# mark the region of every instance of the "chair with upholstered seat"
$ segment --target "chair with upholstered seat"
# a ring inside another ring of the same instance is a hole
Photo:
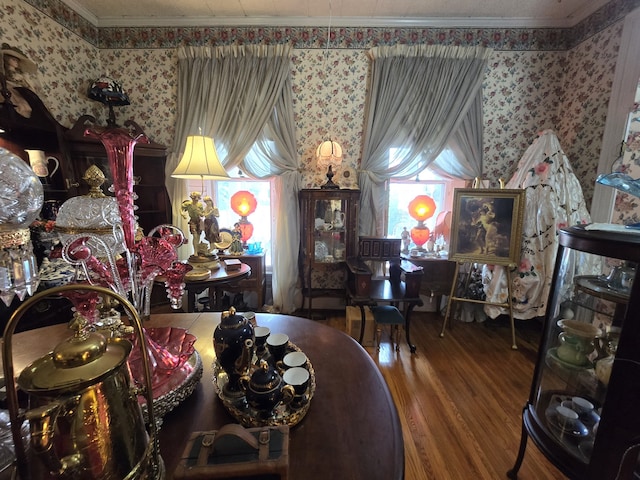
[[[422,301],[419,293],[423,271],[422,267],[417,266],[410,262],[401,258],[401,239],[394,239],[371,237],[360,237],[358,256],[347,259],[347,291],[348,299],[351,304],[359,307],[361,312],[361,326],[360,343],[363,339],[366,319],[365,306],[371,306],[375,316],[375,309],[384,306],[396,309],[383,308],[378,311],[379,325],[393,321],[404,325],[407,342],[412,353],[416,351],[416,347],[410,342],[410,314],[415,306],[422,305]],[[402,314],[397,307],[402,306]]]
[[[382,331],[382,326],[389,326],[391,347],[395,346],[395,350],[399,352],[399,340],[398,336],[399,326],[405,326],[405,318],[396,306],[390,305],[379,305],[370,307],[372,312],[375,324],[375,341],[377,350],[380,350]]]

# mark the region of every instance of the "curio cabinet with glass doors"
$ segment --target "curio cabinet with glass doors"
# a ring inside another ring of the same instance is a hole
[[[299,254],[299,269],[303,291],[303,296],[307,304],[309,318],[311,318],[314,298],[327,296],[346,297],[345,283],[346,277],[345,263],[348,258],[357,255],[359,201],[360,191],[347,189],[303,189],[299,193],[301,220],[301,246]]]
[[[515,479],[524,458],[528,437],[555,466],[571,479],[590,480],[623,480],[640,478],[639,454],[640,450],[640,281],[634,281],[640,259],[640,231],[617,232],[596,230],[583,226],[576,226],[560,231],[557,257],[543,332],[529,398],[523,410],[523,425],[520,449],[514,468],[507,473],[508,478]]]

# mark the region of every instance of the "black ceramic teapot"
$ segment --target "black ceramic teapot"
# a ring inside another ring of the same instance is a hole
[[[225,395],[235,397],[245,395],[239,384],[240,377],[248,374],[253,354],[255,337],[253,325],[243,316],[236,314],[236,308],[232,307],[227,311],[222,312],[220,324],[215,327],[213,338],[214,349],[216,354],[216,361],[228,376],[228,382],[223,389]]]
[[[245,376],[241,377],[240,382],[245,394],[248,405],[258,411],[261,415],[266,416],[270,415],[276,407],[282,404],[287,405],[294,399],[295,392],[293,387],[285,384],[282,378],[275,367],[271,366],[265,361],[261,360],[258,368],[254,370],[251,376]]]

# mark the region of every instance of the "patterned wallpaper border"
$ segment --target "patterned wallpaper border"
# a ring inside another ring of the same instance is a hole
[[[464,45],[480,45],[498,50],[531,51],[565,51],[611,25],[640,5],[640,0],[613,0],[572,28],[388,28],[342,27],[332,32],[330,40],[331,48],[360,49],[399,43],[415,44]],[[183,45],[277,44],[290,43],[295,48],[326,48],[326,27],[106,27],[98,28],[59,0],[24,0],[91,44],[99,48],[136,49],[174,48]]]

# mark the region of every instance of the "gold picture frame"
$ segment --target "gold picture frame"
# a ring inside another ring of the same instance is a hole
[[[458,262],[472,262],[497,265],[517,265],[520,259],[525,198],[525,190],[519,189],[455,189],[453,207],[449,259]]]

